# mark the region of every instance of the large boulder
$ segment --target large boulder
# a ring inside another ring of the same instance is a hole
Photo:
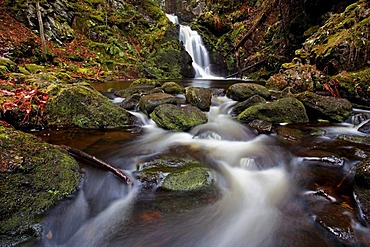
[[[41,236],[42,230],[40,223],[42,214],[59,200],[69,194],[75,191],[80,183],[81,175],[79,172],[79,164],[61,148],[45,143],[40,139],[32,135],[17,131],[10,127],[4,127],[4,122],[0,122],[0,179],[1,183],[0,194],[0,243],[6,246],[12,246],[27,239]]]
[[[231,85],[228,89],[226,95],[230,98],[237,101],[242,101],[246,100],[255,95],[258,95],[266,99],[270,99],[271,95],[268,89],[265,87],[261,85],[253,83],[238,83]]]
[[[183,87],[178,84],[174,82],[165,82],[161,87],[161,88],[165,93],[172,94],[180,94],[184,93],[185,90],[184,87]]]
[[[187,103],[191,104],[190,105],[198,107],[200,110],[205,111],[209,111],[210,109],[212,94],[211,90],[207,88],[193,87],[186,87],[186,91],[185,95]]]
[[[303,103],[311,120],[321,118],[332,121],[337,122],[343,122],[349,117],[352,112],[352,104],[346,99],[328,96],[324,96],[320,95],[310,92],[306,92],[298,94],[294,96]]]
[[[153,94],[145,95],[140,98],[139,105],[141,111],[149,115],[157,106],[164,104],[177,104],[177,98],[169,94],[163,93],[155,93]]]
[[[304,123],[309,121],[304,107],[302,103],[298,100],[294,98],[283,98],[276,101],[269,103],[262,103],[254,105],[248,108],[236,117],[239,121],[249,123],[256,119],[263,120],[274,124],[285,123]]]
[[[155,108],[153,112],[150,115],[153,121],[157,123],[162,128],[171,130],[176,131],[184,131],[188,130],[193,127],[207,122],[207,118],[206,114],[199,109],[193,106],[188,105],[181,107],[176,105],[168,104],[164,104]]]
[[[59,126],[57,127],[77,126],[83,128],[109,128],[130,126],[133,122],[133,116],[124,109],[112,103],[109,99],[93,88],[88,84],[79,83],[75,84],[53,84],[48,87],[46,91],[50,97],[46,104],[45,115],[45,119],[48,126]]]

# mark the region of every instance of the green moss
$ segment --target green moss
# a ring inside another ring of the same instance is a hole
[[[46,120],[49,126],[77,126],[83,128],[107,128],[127,126],[131,124],[132,119],[129,113],[125,110],[115,105],[107,98],[86,84],[76,84],[72,85],[51,85],[47,91],[50,96],[46,108]]]
[[[33,230],[33,226],[41,220],[41,214],[66,195],[75,191],[80,181],[79,167],[77,162],[64,151],[57,147],[45,143],[32,135],[23,133],[10,128],[5,128],[0,126],[0,146],[2,162],[0,172],[1,185],[0,218],[0,237],[7,241],[11,238],[17,239],[34,234],[42,234]]]

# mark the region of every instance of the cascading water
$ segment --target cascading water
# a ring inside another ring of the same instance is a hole
[[[180,24],[177,16],[169,14],[166,14],[169,19],[172,23],[178,24],[180,25],[180,32],[179,39],[183,44],[186,50],[192,58],[193,62],[192,64],[196,72],[196,78],[215,78],[211,73],[211,69],[209,55],[207,50],[203,43],[201,36],[197,32],[193,30],[188,26],[182,25]]]

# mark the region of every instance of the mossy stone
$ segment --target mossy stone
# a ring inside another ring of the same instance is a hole
[[[0,242],[4,244],[9,244],[32,237],[39,237],[42,231],[36,226],[41,220],[41,214],[51,207],[59,200],[65,196],[75,191],[80,182],[81,176],[78,163],[61,148],[46,143],[34,136],[0,125],[0,150],[2,162],[0,168],[0,179],[1,183],[0,196]]]
[[[192,168],[176,173],[172,173],[167,176],[164,180],[162,186],[161,184],[161,189],[169,190],[174,191],[193,191],[202,189],[207,187],[212,184],[212,179],[209,172],[205,169],[197,167]]]
[[[302,103],[298,100],[294,98],[283,98],[276,101],[269,103],[262,103],[254,105],[248,108],[236,117],[239,121],[249,123],[256,119],[263,120],[274,124],[283,123],[304,123],[309,121],[304,107]]]

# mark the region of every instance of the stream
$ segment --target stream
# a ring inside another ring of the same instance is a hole
[[[364,135],[351,123],[332,124],[325,121],[299,125],[279,125],[271,135],[257,134],[245,125],[233,120],[229,114],[233,101],[225,97],[213,97],[211,109],[208,113],[208,123],[194,128],[188,132],[170,132],[157,127],[155,123],[139,112],[134,113],[142,119],[141,127],[107,130],[82,130],[78,129],[50,130],[38,133],[44,140],[54,144],[65,144],[82,150],[111,164],[132,176],[134,185],[127,185],[108,172],[82,165],[83,180],[78,191],[61,202],[47,213],[43,221],[43,237],[30,245],[35,246],[175,246],[249,246],[367,246],[370,231],[367,227],[354,195],[352,186],[353,168],[358,162],[356,156],[360,149],[370,151],[369,146],[357,146],[336,138],[341,134]],[[135,177],[138,164],[159,156],[169,154],[175,157],[191,157],[206,164],[214,181],[214,186],[205,191],[185,192],[174,192],[145,188]],[[226,86],[234,81],[193,80],[182,84],[209,87]],[[121,85],[105,85],[106,89],[112,87],[126,87]],[[103,85],[96,85],[100,91],[104,91]],[[369,112],[358,110],[368,115]]]

